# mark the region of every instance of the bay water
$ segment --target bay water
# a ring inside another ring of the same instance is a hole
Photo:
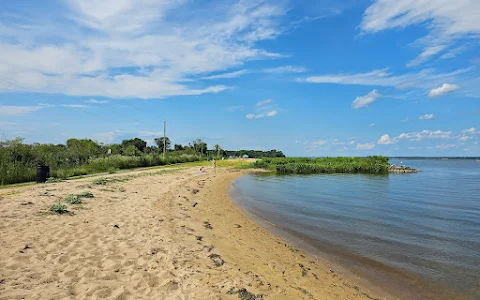
[[[469,159],[391,160],[391,163],[401,163],[422,170],[418,173],[377,175],[365,174],[332,174],[298,175],[254,174],[244,176],[235,181],[231,188],[231,196],[244,209],[276,232],[315,255],[323,257],[359,278],[364,278],[373,286],[377,286],[393,298],[408,299],[480,299],[480,162]]]

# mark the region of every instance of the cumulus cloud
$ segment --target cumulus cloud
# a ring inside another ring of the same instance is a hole
[[[402,133],[396,138],[400,139],[404,139],[412,141],[420,141],[426,139],[447,139],[451,138],[451,136],[452,132],[450,131],[434,130],[436,131],[427,130],[423,130],[420,132]]]
[[[40,105],[32,106],[18,106],[0,105],[0,115],[24,115],[33,112],[37,111],[45,107],[45,106]]]
[[[328,142],[324,140],[319,140],[314,142],[313,141],[313,145],[318,146],[324,145]]]
[[[275,110],[270,111],[265,113],[257,114],[250,113],[252,114],[247,114],[246,117],[248,119],[257,119],[267,117],[272,117],[276,115],[277,115],[278,112]]]
[[[451,84],[445,83],[440,87],[432,89],[429,93],[429,97],[435,97],[440,96],[455,90],[459,88],[459,86],[454,84]]]
[[[473,134],[477,133],[477,132],[476,128],[473,127],[468,129],[464,129],[460,132],[463,134]],[[480,134],[480,131],[479,132]]]
[[[460,139],[458,140],[463,141],[467,141],[473,139],[473,138],[474,137],[465,135],[458,138]]]
[[[367,107],[378,99],[382,97],[382,96],[377,90],[373,90],[367,94],[363,96],[359,96],[353,101],[352,106],[354,109],[358,109],[363,107]]]
[[[362,144],[359,143],[356,145],[356,149],[361,150],[370,150],[374,148],[375,146],[375,144],[373,143],[368,143]]]
[[[424,114],[426,115],[419,116],[418,119],[421,120],[430,120],[435,118],[434,114]]]
[[[396,138],[392,139],[391,140],[390,136],[387,134],[384,135],[383,134],[377,142],[379,144],[386,145],[390,144],[394,144],[397,143],[397,139]]]

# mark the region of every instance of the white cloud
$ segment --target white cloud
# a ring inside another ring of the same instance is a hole
[[[144,137],[163,137],[164,133],[162,132],[157,132],[145,131],[141,131],[137,133],[139,134],[137,135]]]
[[[197,81],[203,77],[222,78],[239,76],[242,71],[213,75],[240,66],[249,61],[282,57],[279,53],[272,53],[258,47],[258,42],[276,37],[284,31],[282,20],[287,10],[284,4],[271,1],[239,1],[233,5],[221,2],[198,4],[191,1],[145,0],[98,1],[68,0],[69,5],[58,6],[56,13],[44,18],[42,13],[37,14],[38,18],[28,18],[20,15],[13,21],[8,18],[2,24],[2,30],[8,34],[0,43],[0,77],[8,77],[12,83],[0,82],[0,92],[6,92],[32,90],[39,93],[57,93],[74,96],[103,96],[113,98],[161,98],[180,95],[196,95],[221,92],[229,88],[222,85],[204,85]]]
[[[0,115],[23,115],[40,110],[41,109],[45,107],[41,105],[31,106],[16,106],[0,105]]]
[[[477,133],[476,128],[473,127],[468,129],[464,129],[460,132],[463,134],[473,134]]]
[[[263,69],[262,71],[268,73],[302,73],[307,71],[307,69],[303,67],[299,67],[288,65],[287,66],[283,66],[272,68]]]
[[[277,115],[278,112],[275,110],[273,110],[268,112],[259,114],[247,114],[246,117],[248,119],[257,119],[267,117],[272,117],[276,115]]]
[[[105,104],[110,102],[107,100],[100,100],[94,99],[90,99],[85,101],[86,103],[95,104]]]
[[[243,109],[245,107],[242,105],[237,105],[235,106],[228,106],[226,109],[231,112]]]
[[[375,127],[376,124],[374,123],[372,123],[368,126],[371,127]]]
[[[460,139],[458,140],[463,141],[467,141],[473,139],[473,137],[471,136],[467,136],[465,135],[458,138]]]
[[[373,143],[368,143],[362,144],[358,143],[356,147],[357,149],[362,150],[369,150],[374,148],[375,146],[375,144]]]
[[[449,149],[454,148],[457,146],[454,144],[443,144],[435,146],[435,148],[440,149]]]
[[[439,45],[435,46],[428,47],[417,57],[408,63],[406,67],[411,67],[419,65],[427,61],[430,57],[435,55],[439,53],[445,49],[446,47],[443,45]]]
[[[434,114],[424,114],[426,115],[419,116],[418,119],[419,120],[430,120],[435,118]]]
[[[466,68],[464,69],[459,69],[449,73],[437,73],[432,69],[427,69],[414,73],[408,73],[401,75],[394,75],[388,72],[387,69],[379,69],[364,73],[348,74],[331,74],[307,77],[305,78],[297,78],[298,82],[316,83],[323,84],[336,84],[355,85],[376,86],[395,87],[399,89],[417,87],[423,89],[430,89],[442,84],[444,81],[455,81],[460,79],[456,78],[460,75],[469,73],[474,69],[470,68]]]
[[[390,144],[394,144],[398,142],[396,138],[392,139],[391,140],[390,136],[387,134],[384,135],[383,134],[377,142],[379,144],[386,145]]]
[[[440,87],[432,89],[429,93],[429,97],[435,97],[440,96],[455,90],[459,88],[459,86],[454,84],[451,84],[445,83]]]
[[[429,130],[424,130],[420,132],[403,133],[401,134],[396,138],[401,139],[406,139],[412,141],[420,141],[426,139],[447,139],[451,138],[452,131],[445,131],[437,130],[433,131]]]
[[[214,75],[203,77],[203,79],[209,79],[207,80],[218,79],[235,78],[248,73],[248,70],[241,70],[237,71]]]
[[[378,99],[382,97],[382,95],[376,90],[372,90],[372,91],[368,93],[369,94],[363,96],[359,96],[353,101],[352,105],[354,109],[358,109],[363,107],[367,107]]]
[[[90,108],[90,106],[81,104],[65,104],[60,106],[63,106],[61,107],[76,108]]]
[[[400,122],[405,123],[409,122],[409,118],[407,117]]]
[[[373,4],[365,11],[361,27],[364,32],[374,33],[383,30],[395,28],[404,28],[411,25],[424,25],[429,33],[415,43],[424,46],[423,52],[409,64],[416,65],[425,62],[432,56],[439,53],[452,44],[452,40],[463,38],[478,38],[480,31],[480,22],[477,21],[480,14],[480,2],[477,0],[463,0],[459,2],[447,0],[398,0],[394,1],[384,0],[374,0]]]
[[[351,145],[355,144],[355,141],[353,140],[348,143]]]
[[[260,101],[256,103],[256,105],[257,107],[272,103],[274,101],[271,99],[267,99]]]
[[[313,145],[318,146],[324,145],[328,142],[324,140],[319,140],[314,142],[313,141]]]

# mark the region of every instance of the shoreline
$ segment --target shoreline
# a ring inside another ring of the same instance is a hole
[[[182,169],[152,172],[144,171],[133,172],[127,176],[114,174],[103,177],[110,179],[105,185],[92,185],[93,177],[73,181],[5,189],[0,191],[0,294],[0,300],[13,298],[40,299],[49,298],[66,299],[256,299],[251,297],[270,299],[376,299],[380,298],[350,277],[298,249],[253,220],[230,198],[229,189],[232,181],[250,171],[218,167],[215,175],[210,168],[207,174],[198,174],[196,167]],[[44,213],[52,204],[61,203],[66,195],[85,191],[90,190],[95,196],[78,206],[68,205],[74,215],[52,215]]]

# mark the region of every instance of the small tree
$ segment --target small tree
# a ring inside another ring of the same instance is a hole
[[[159,137],[161,138],[155,138],[154,140],[156,144],[162,153],[163,153],[164,145],[164,137]],[[171,146],[171,142],[169,138],[167,136],[165,139],[166,143],[166,147],[167,151],[170,150]]]

